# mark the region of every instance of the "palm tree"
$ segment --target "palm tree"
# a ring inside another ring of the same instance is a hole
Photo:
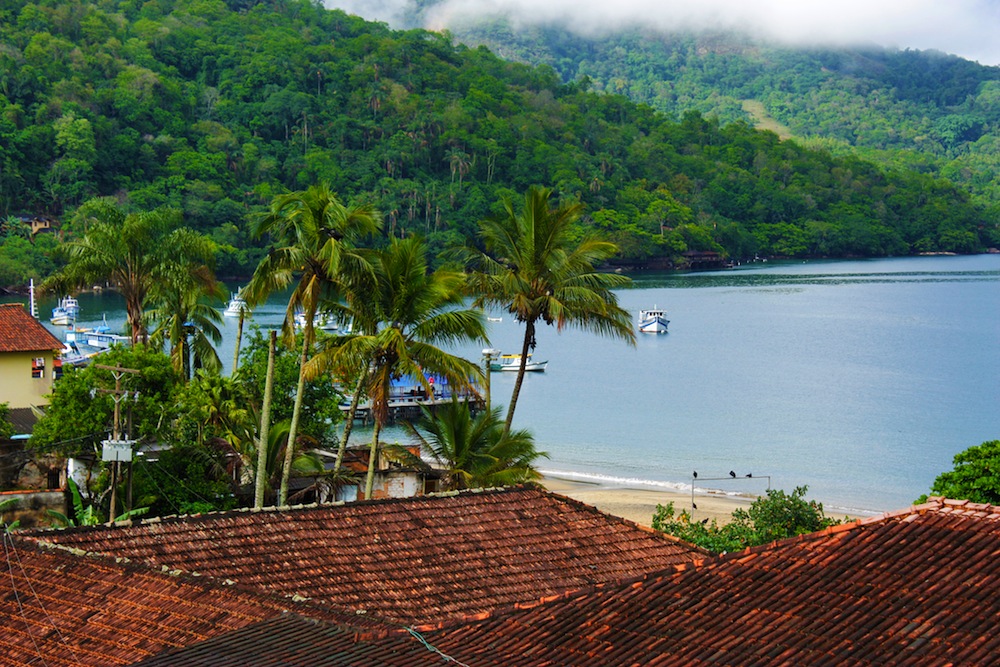
[[[305,379],[304,369],[314,340],[314,319],[324,299],[335,300],[337,284],[344,273],[365,272],[365,264],[351,244],[365,235],[375,233],[380,225],[377,214],[367,206],[349,208],[342,203],[325,183],[308,189],[274,197],[268,213],[258,225],[257,235],[270,234],[278,243],[260,263],[244,290],[247,301],[252,306],[264,301],[271,292],[296,284],[288,301],[283,327],[283,336],[286,344],[291,345],[295,338],[295,315],[300,310],[305,318],[298,385],[290,426],[289,440],[281,480],[278,504],[284,504],[287,498],[287,488],[298,430]]]
[[[504,199],[502,215],[482,221],[480,232],[486,252],[472,252],[474,305],[503,307],[525,326],[519,368],[505,422],[505,430],[509,433],[524,376],[528,353],[535,348],[538,321],[555,326],[560,331],[567,326],[574,326],[603,335],[620,338],[634,346],[635,335],[629,314],[619,306],[613,289],[629,285],[630,279],[621,275],[598,272],[595,267],[615,254],[618,248],[612,243],[591,237],[579,239],[574,224],[581,212],[582,206],[574,202],[550,209],[551,189],[531,187],[525,195],[522,209],[516,210],[512,200]]]
[[[482,372],[477,364],[444,351],[436,345],[476,341],[486,342],[484,320],[481,310],[463,308],[463,291],[465,280],[462,274],[442,269],[429,273],[424,244],[419,238],[395,239],[373,261],[374,281],[363,289],[364,281],[354,283],[348,287],[348,300],[355,315],[354,334],[333,338],[307,366],[311,378],[331,369],[355,368],[364,376],[364,389],[371,400],[374,426],[364,497],[371,498],[379,450],[379,433],[388,420],[392,379],[404,376],[414,377],[429,391],[428,375],[442,376],[455,389],[472,388],[471,378],[481,377]]]
[[[203,369],[211,373],[220,373],[222,365],[214,346],[221,342],[222,336],[218,326],[222,319],[217,309],[205,301],[207,297],[219,301],[225,294],[213,277],[203,275],[205,267],[182,267],[169,278],[154,285],[150,292],[149,300],[155,307],[145,312],[145,320],[156,324],[149,338],[154,345],[169,344],[171,359],[174,367],[186,380],[191,378],[194,369]]]
[[[517,430],[506,433],[499,408],[482,412],[473,416],[468,404],[454,401],[447,405],[443,405],[433,412],[422,405],[422,418],[416,426],[408,425],[410,431],[420,444],[422,452],[428,452],[445,471],[445,485],[448,490],[505,486],[541,479],[541,475],[534,466],[534,461],[548,454],[536,450],[533,437],[528,430]]]
[[[88,201],[77,211],[76,220],[83,222],[87,231],[82,238],[68,244],[69,261],[63,269],[43,283],[43,289],[50,291],[68,291],[107,281],[111,282],[123,295],[133,344],[147,341],[143,312],[150,292],[157,282],[167,281],[183,267],[197,265],[207,267],[198,274],[202,279],[214,281],[208,268],[214,257],[215,245],[206,237],[181,227],[180,212],[168,209],[126,214],[110,197]]]

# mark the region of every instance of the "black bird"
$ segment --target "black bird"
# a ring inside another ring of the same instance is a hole
[[[734,478],[736,477],[736,473],[735,472],[731,470],[729,473],[732,478]]]
[[[703,525],[705,525],[708,523],[709,519],[710,518],[706,518],[699,522]]]
[[[697,509],[697,505],[694,503],[692,503],[692,507],[693,509]]]
[[[751,478],[753,477],[752,473],[750,473],[746,475],[747,478]]]
[[[697,478],[698,477],[698,473],[695,471],[694,470],[692,474],[693,478]]]

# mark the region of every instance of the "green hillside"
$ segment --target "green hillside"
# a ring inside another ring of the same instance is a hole
[[[72,211],[92,196],[111,196],[138,210],[166,206],[181,210],[188,226],[210,234],[221,244],[220,275],[246,274],[262,253],[248,222],[278,193],[326,181],[345,199],[373,202],[384,214],[386,235],[422,234],[437,251],[476,237],[477,222],[494,210],[501,196],[520,193],[534,183],[554,188],[559,198],[579,200],[587,210],[579,233],[596,230],[621,244],[623,266],[683,266],[686,252],[712,251],[737,260],[756,254],[794,256],[874,256],[930,251],[976,252],[1000,244],[995,215],[933,171],[891,170],[853,156],[810,149],[721,114],[703,118],[695,104],[679,115],[661,113],[618,96],[589,91],[584,83],[563,84],[555,70],[504,61],[485,49],[454,44],[449,36],[416,30],[394,31],[306,0],[43,1],[35,3],[0,0],[0,219],[0,285],[20,283],[52,266],[51,242],[29,241],[14,216],[46,214],[62,219],[64,236],[73,234]],[[773,118],[799,135],[799,129],[765,103]],[[734,99],[735,118],[745,117],[742,96]]]
[[[677,118],[692,109],[728,122],[742,120],[792,136],[810,146],[823,147],[837,153],[853,152],[886,165],[906,167],[949,178],[993,205],[1000,204],[1000,67],[989,67],[937,52],[882,49],[813,49],[782,47],[731,34],[656,34],[633,31],[602,38],[582,38],[555,26],[513,29],[506,22],[494,20],[454,30],[455,38],[470,44],[484,44],[514,61],[551,65],[565,81],[586,80],[591,90],[628,96]]]

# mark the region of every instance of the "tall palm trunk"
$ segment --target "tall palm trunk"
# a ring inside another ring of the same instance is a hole
[[[375,471],[378,460],[378,445],[381,427],[380,420],[376,419],[373,428],[374,433],[370,451],[365,487],[365,500],[371,499],[373,491],[374,479]]]
[[[346,417],[346,421],[342,438],[339,445],[336,458],[333,473],[335,477],[340,471],[346,451],[346,449],[353,426],[362,391],[367,375],[366,373],[362,373],[356,385],[349,410]]]
[[[287,500],[289,480],[292,464],[294,460],[294,452],[305,387],[305,366],[308,359],[309,346],[312,329],[312,318],[313,313],[307,314],[306,326],[304,327],[303,340],[297,389],[284,457],[279,494],[278,506],[284,506]]]
[[[513,391],[505,422],[504,433],[509,433],[511,428],[515,409],[525,373],[526,365],[531,342],[534,338],[535,325],[533,321],[527,321],[526,325],[517,377]]]
[[[238,324],[238,328],[235,346],[231,376],[237,371],[239,363],[239,356],[245,318],[245,312],[243,308],[240,308]]]
[[[265,386],[257,451],[257,466],[255,480],[255,496],[254,507],[258,509],[263,507],[267,476],[267,451],[269,432],[272,392],[273,393],[274,366],[276,350],[276,331],[271,331],[269,341],[268,362],[265,382]]]

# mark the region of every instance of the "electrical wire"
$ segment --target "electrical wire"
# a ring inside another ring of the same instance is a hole
[[[37,602],[39,607],[61,642],[69,651],[75,663],[82,666],[82,664],[76,656],[63,633],[60,631],[58,626],[53,620],[45,608],[40,596],[36,592],[30,578],[17,550],[12,537],[4,531],[5,539],[5,550],[7,547],[6,542],[6,538],[10,538],[10,549],[14,554],[19,568],[28,586],[30,592]],[[10,567],[9,552],[8,554],[8,567]]]
[[[421,634],[411,627],[406,627],[406,630],[415,638],[424,645],[426,649],[439,655],[447,662],[452,662],[463,667],[470,667],[470,666],[442,652],[427,641]]]

